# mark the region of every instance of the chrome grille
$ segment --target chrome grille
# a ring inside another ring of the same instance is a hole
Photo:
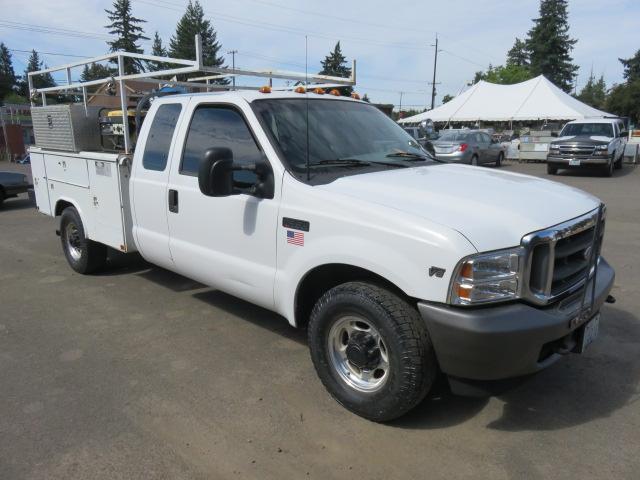
[[[585,284],[592,270],[593,265],[589,262],[595,262],[599,254],[597,250],[592,256],[593,248],[599,249],[604,231],[604,214],[602,218],[601,228],[596,228],[599,212],[599,208],[585,215],[542,231],[535,232],[524,237],[522,243],[526,251],[525,270],[523,274],[522,297],[534,303],[542,305],[550,303],[554,300],[575,291]],[[600,237],[597,242],[595,236],[598,230]]]
[[[560,154],[564,156],[579,157],[589,157],[593,155],[594,151],[594,145],[581,145],[560,145],[559,150]]]

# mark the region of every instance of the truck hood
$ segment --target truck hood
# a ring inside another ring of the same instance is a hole
[[[556,139],[551,142],[552,145],[567,144],[594,145],[607,144],[611,142],[614,138],[603,136],[564,136]]]
[[[478,251],[487,251],[519,245],[522,237],[528,233],[558,224],[593,210],[600,204],[598,199],[580,190],[554,182],[530,176],[465,165],[442,164],[346,176],[320,187],[331,192],[403,212],[452,228],[466,237]]]

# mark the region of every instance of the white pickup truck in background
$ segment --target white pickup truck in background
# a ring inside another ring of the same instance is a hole
[[[322,383],[338,402],[357,414],[375,421],[386,421],[406,413],[427,395],[439,375],[445,375],[453,392],[465,394],[485,393],[489,382],[523,376],[542,370],[570,352],[581,352],[597,337],[601,305],[608,299],[615,272],[600,255],[606,214],[601,201],[579,190],[532,177],[471,166],[441,164],[398,125],[369,103],[312,87],[308,80],[335,87],[355,84],[355,61],[350,78],[268,71],[244,71],[245,75],[305,81],[292,92],[277,92],[269,88],[189,94],[153,90],[136,103],[136,146],[130,133],[131,105],[125,84],[128,79],[166,86],[159,76],[214,74],[171,82],[171,86],[211,90],[210,79],[220,75],[239,75],[242,71],[203,66],[201,43],[196,35],[196,61],[119,52],[29,74],[27,79],[54,71],[67,71],[67,85],[31,90],[36,146],[29,152],[38,211],[60,218],[59,232],[65,256],[73,270],[87,274],[108,266],[108,249],[139,253],[148,261],[276,312],[295,327],[307,328],[311,357]],[[119,74],[113,77],[72,84],[71,69],[109,59],[118,62]],[[107,111],[87,104],[89,88],[104,85],[115,94],[119,84],[121,110]],[[125,75],[125,58],[179,65],[162,71]],[[81,96],[83,104],[47,106],[46,94]]]

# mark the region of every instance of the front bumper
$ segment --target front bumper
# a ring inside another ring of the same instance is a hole
[[[556,362],[562,355],[559,351],[575,347],[579,329],[586,321],[575,322],[581,311],[582,288],[578,292],[548,307],[539,308],[520,302],[488,307],[464,308],[426,302],[418,302],[419,311],[427,326],[441,370],[449,376],[474,380],[498,380],[516,377],[537,372]],[[609,264],[602,258],[597,271],[593,314],[597,312],[606,299],[614,283],[615,273]],[[588,282],[585,306],[591,303],[592,282]]]
[[[551,155],[547,155],[547,163],[555,165],[562,167],[568,167],[575,168],[568,163],[572,160],[580,160],[580,165],[574,167],[577,168],[587,166],[603,166],[608,164],[609,160],[609,156],[595,156],[583,158],[583,157],[578,158],[564,157]]]

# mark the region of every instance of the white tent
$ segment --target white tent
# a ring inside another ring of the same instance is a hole
[[[586,105],[560,89],[542,75],[524,82],[511,85],[501,85],[481,81],[466,91],[445,104],[432,110],[414,116],[401,119],[398,123],[415,124],[427,119],[437,122],[503,121],[562,120],[571,120],[592,117],[603,117],[612,115]]]

